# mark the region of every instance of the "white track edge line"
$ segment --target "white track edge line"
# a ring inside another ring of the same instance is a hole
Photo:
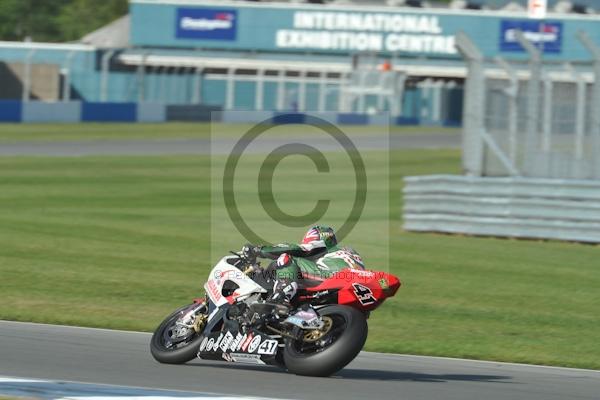
[[[241,400],[245,399],[239,395],[227,393],[205,392],[196,392],[187,390],[171,389],[137,386],[98,383],[85,381],[78,381],[62,379],[39,378],[8,376],[0,375],[1,378],[15,379],[32,382],[56,383],[60,382],[72,384],[79,384],[96,386],[109,388],[130,389],[145,391],[170,392],[192,394],[222,396],[228,396],[238,398]],[[249,396],[250,399],[271,400],[277,400],[276,398],[260,397],[255,397]],[[185,400],[185,398],[181,398],[180,400]],[[3,319],[1,322],[5,322]]]

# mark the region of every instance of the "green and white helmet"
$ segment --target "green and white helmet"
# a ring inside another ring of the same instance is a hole
[[[326,226],[317,225],[310,228],[304,236],[302,241],[302,245],[313,248],[322,247],[330,248],[337,245],[337,239],[334,231],[332,227]]]

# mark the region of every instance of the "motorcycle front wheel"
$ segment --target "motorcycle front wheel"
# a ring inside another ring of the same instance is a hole
[[[156,329],[151,339],[150,346],[151,353],[155,360],[161,363],[174,364],[181,364],[191,360],[196,357],[202,338],[194,329],[176,325],[191,307],[197,307],[199,304],[191,304],[178,309],[164,319],[162,323]]]
[[[324,323],[324,327],[318,331],[307,331],[301,340],[287,340],[284,352],[284,363],[289,371],[298,375],[315,376],[329,376],[343,368],[355,358],[362,349],[367,338],[368,332],[368,327],[365,315],[358,310],[347,306],[333,305],[317,310]]]

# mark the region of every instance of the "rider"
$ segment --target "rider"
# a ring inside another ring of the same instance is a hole
[[[310,228],[304,236],[301,244],[284,243],[273,246],[255,246],[249,245],[245,246],[244,251],[258,257],[274,259],[267,271],[274,270],[275,283],[271,300],[278,302],[289,303],[297,293],[299,283],[304,285],[317,284],[337,272],[347,268],[364,269],[364,265],[358,253],[350,247],[341,247],[338,243],[334,230],[328,226],[317,225]]]

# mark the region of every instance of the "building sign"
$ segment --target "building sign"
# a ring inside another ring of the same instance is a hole
[[[236,40],[237,26],[237,11],[232,9],[194,8],[177,8],[176,21],[176,38],[193,39],[226,40],[231,41]]]
[[[523,52],[524,50],[516,38],[516,31],[519,30],[523,32],[524,36],[541,50],[546,53],[561,53],[562,44],[563,22],[547,22],[527,20],[502,20],[500,28],[500,42],[499,46],[501,51],[510,52]]]
[[[277,29],[275,40],[277,49],[295,49],[329,51],[362,51],[423,53],[438,54],[456,54],[454,35],[445,35],[436,15],[425,15],[386,13],[320,12],[322,11],[295,11],[293,17],[293,29]]]
[[[460,60],[460,56],[455,47],[455,36],[459,31],[470,37],[486,58],[509,55],[524,59],[527,55],[517,41],[515,33],[519,29],[551,59],[558,61],[589,58],[589,53],[576,37],[578,31],[587,32],[595,43],[600,43],[600,16],[573,14],[563,18],[557,14],[552,20],[528,18],[526,12],[509,16],[505,13],[477,12],[466,10],[427,9],[341,5],[322,6],[299,3],[282,6],[267,2],[202,0],[130,0],[131,30],[131,42],[134,47],[179,48],[198,48],[225,51],[280,53],[308,53],[346,56],[362,51],[407,57],[438,58]]]

